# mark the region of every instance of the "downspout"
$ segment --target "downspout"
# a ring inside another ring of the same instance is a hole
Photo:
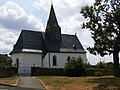
[[[50,65],[50,52],[49,54],[49,58],[48,56],[49,60],[49,68],[51,68]]]
[[[43,58],[41,57],[41,66],[43,68]],[[42,55],[41,55],[42,56]]]

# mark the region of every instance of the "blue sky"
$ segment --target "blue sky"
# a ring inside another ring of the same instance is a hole
[[[0,3],[0,53],[4,54],[8,53],[7,54],[13,49],[13,46],[16,42],[22,29],[25,29],[37,31],[45,31],[46,24],[49,14],[51,2],[51,0],[1,0]],[[80,41],[85,49],[90,46],[93,46],[94,43],[90,36],[91,36],[89,30],[83,30],[81,27],[81,26],[84,21],[84,19],[80,13],[80,8],[85,5],[90,5],[95,1],[93,0],[52,0],[55,11],[58,21],[59,25],[61,26],[62,32],[62,33],[69,34],[73,34],[77,33],[77,35]],[[112,56],[106,56],[102,58],[99,56],[95,56],[88,53],[87,52],[87,57],[91,64],[95,64],[101,60],[102,61],[109,62],[107,61],[112,61]]]

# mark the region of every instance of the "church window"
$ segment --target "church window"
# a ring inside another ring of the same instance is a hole
[[[69,55],[67,58],[67,62],[68,61],[71,59]]]
[[[19,59],[17,57],[16,62],[16,66],[19,67]]]
[[[33,67],[35,67],[35,64],[33,62]]]
[[[53,57],[53,66],[56,66],[57,64],[57,60],[55,54]]]
[[[73,49],[76,50],[77,49],[76,45],[73,45]]]

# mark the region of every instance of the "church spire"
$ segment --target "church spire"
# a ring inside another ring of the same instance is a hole
[[[51,3],[51,8],[48,21],[47,24],[52,25],[50,24],[56,23],[58,25],[57,19],[55,13],[52,2]]]
[[[60,41],[61,39],[61,29],[59,25],[58,24],[57,20],[53,6],[52,1],[51,3],[51,7],[49,17],[47,23],[46,29],[45,32],[45,37],[46,39]]]

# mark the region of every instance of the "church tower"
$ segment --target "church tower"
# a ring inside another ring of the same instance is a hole
[[[47,24],[45,32],[45,39],[49,41],[61,41],[61,29],[59,25],[58,24],[57,20],[53,6],[52,4],[51,6],[48,22],[47,20]]]

